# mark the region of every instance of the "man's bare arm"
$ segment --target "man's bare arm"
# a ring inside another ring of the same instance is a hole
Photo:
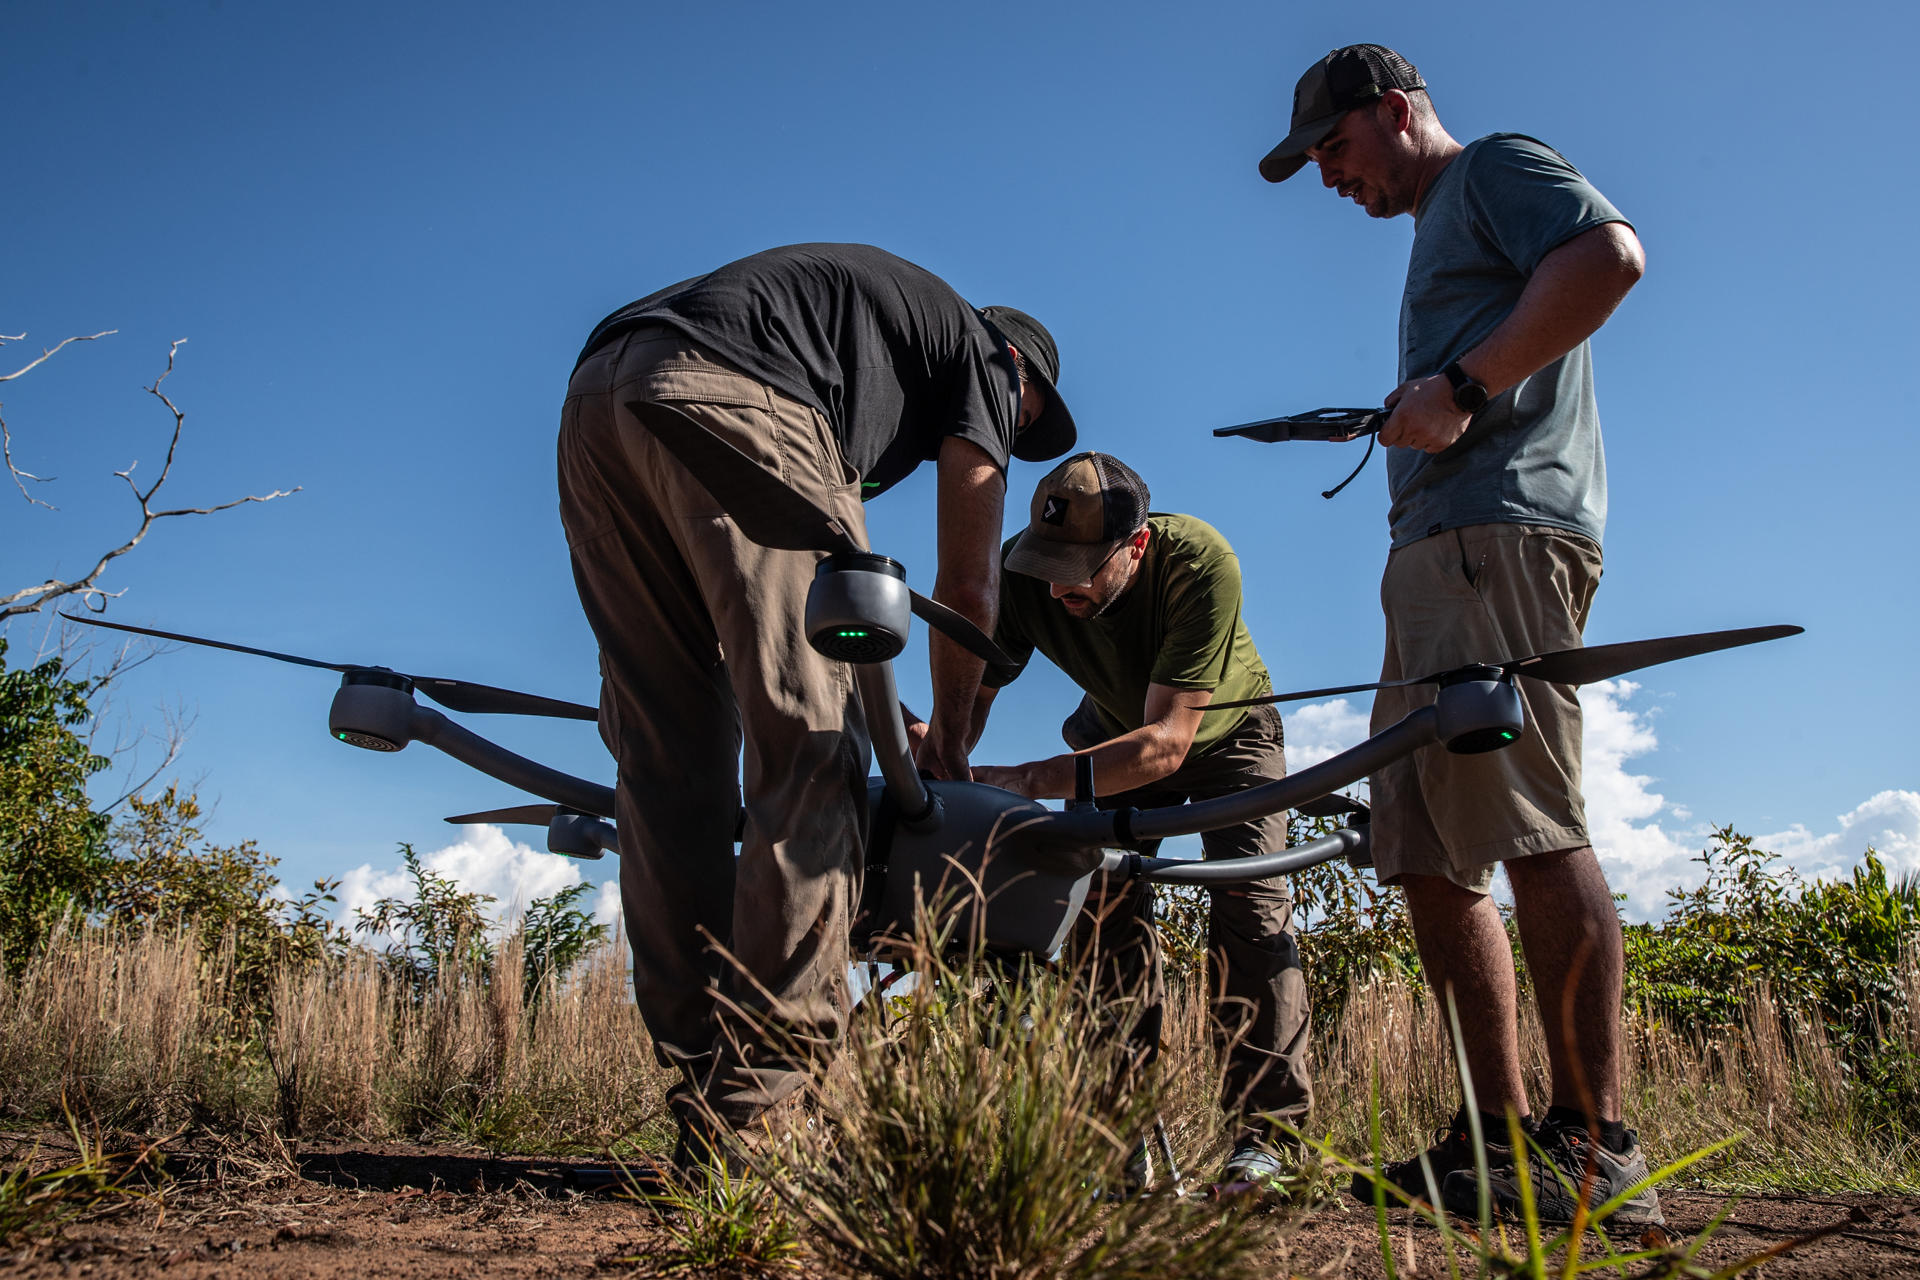
[[[1536,267],[1511,314],[1488,336],[1458,360],[1461,368],[1496,396],[1576,347],[1601,327],[1645,271],[1644,251],[1632,228],[1616,221],[1587,230],[1554,249]],[[1379,435],[1380,443],[1416,448],[1434,454],[1452,445],[1465,431],[1472,418],[1455,407],[1451,383],[1444,375],[1437,374],[1404,382],[1386,400],[1393,413]]]
[[[1142,727],[1081,752],[1068,753],[1013,766],[980,766],[973,769],[973,778],[1036,799],[1072,797],[1077,755],[1092,756],[1096,793],[1104,797],[1155,783],[1176,771],[1184,761],[1201,724],[1203,708],[1211,702],[1212,690],[1186,690],[1158,684],[1149,684]]]
[[[979,445],[953,436],[944,441],[938,460],[938,568],[933,597],[970,620],[991,635],[996,621],[999,587],[999,548],[1005,493],[1005,474]],[[940,778],[968,779],[968,735],[984,662],[937,632],[930,640],[930,668],[934,700],[927,734],[915,758],[920,767]]]
[[[966,744],[969,754],[974,749],[983,733],[992,703],[998,691],[995,687],[982,684],[976,692]],[[910,746],[917,754],[921,743],[927,735],[929,726],[905,704],[900,703],[906,727]]]

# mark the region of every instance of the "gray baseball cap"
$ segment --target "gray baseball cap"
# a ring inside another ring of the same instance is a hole
[[[1335,50],[1309,68],[1296,85],[1289,134],[1260,161],[1260,172],[1269,182],[1283,182],[1306,164],[1306,151],[1319,143],[1349,109],[1376,101],[1389,90],[1423,90],[1427,86],[1415,67],[1393,50],[1376,44],[1358,44]]]

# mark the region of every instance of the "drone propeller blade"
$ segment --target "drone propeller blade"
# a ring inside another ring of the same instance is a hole
[[[348,664],[338,664],[242,645],[205,638],[83,617],[62,612],[59,616],[74,622],[159,638],[254,655],[294,664],[340,672],[361,669]]]
[[[560,806],[552,804],[530,804],[520,806],[448,817],[443,821],[457,825],[488,824],[547,826]]]
[[[1312,699],[1424,683],[1430,678],[1423,677],[1390,682],[1365,683],[1269,695],[1256,698],[1215,703],[1210,703],[1201,710],[1208,712],[1236,708],[1258,706],[1291,701]]]
[[[1774,625],[1561,650],[1496,664],[1505,671],[1552,683],[1579,685],[1614,678],[1642,668],[1730,648],[1774,640],[1802,633],[1804,628],[1793,625]],[[1422,677],[1280,694],[1252,699],[1208,704],[1203,712],[1440,682],[1450,671]]]
[[[513,714],[593,721],[598,719],[598,708],[475,683],[436,677],[411,676],[417,692],[450,709],[473,714]]]
[[[777,549],[835,552],[864,550],[840,523],[729,442],[670,405],[639,400],[626,406],[710,492],[747,538],[760,545]]]
[[[1019,674],[1021,668],[979,628],[963,615],[917,592],[910,591],[912,613],[986,663],[990,674],[1003,681],[1009,681]]]
[[[1783,638],[1802,633],[1804,628],[1793,625],[1775,625],[1620,643],[1565,650],[1529,657],[1502,664],[1508,671],[1551,683],[1581,685],[1609,679],[1643,668],[1701,654]]]
[[[1336,818],[1358,813],[1363,814],[1368,813],[1368,805],[1341,793],[1335,792],[1295,806],[1295,811],[1299,816],[1309,818]]]
[[[596,708],[459,680],[392,672],[413,682],[417,692],[453,710],[471,713],[518,714],[595,721],[599,716]],[[61,613],[61,617],[83,624],[269,658],[293,664],[345,673],[357,670],[390,670],[363,664],[338,664],[227,642]]]

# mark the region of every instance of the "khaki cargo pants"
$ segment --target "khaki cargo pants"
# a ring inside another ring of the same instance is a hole
[[[1285,882],[1269,880],[1213,888],[1210,892],[1206,978],[1210,995],[1210,1028],[1216,1051],[1223,1055],[1221,1105],[1244,1133],[1264,1134],[1274,1121],[1303,1129],[1313,1101],[1308,1068],[1309,1004]],[[1064,951],[1068,963],[1087,975],[1095,993],[1124,1029],[1135,1065],[1147,1068],[1158,1058],[1167,997],[1162,950],[1154,924],[1154,885],[1145,881],[1110,883],[1098,877]],[[1145,788],[1100,799],[1101,806],[1146,808],[1217,797],[1285,776],[1282,719],[1269,705],[1251,710],[1234,731],[1166,778]],[[1287,828],[1285,813],[1203,833],[1206,860],[1259,855],[1285,847]],[[1063,726],[1063,738],[1077,751],[1093,746],[1108,737],[1089,703],[1085,702]],[[1159,844],[1154,842],[1141,847],[1150,857]]]
[[[737,371],[668,329],[629,333],[588,358],[570,380],[558,444],[560,507],[579,595],[601,651],[601,736],[616,759],[621,888],[637,1004],[663,1063],[684,1071],[675,1106],[685,1108],[697,1091],[724,1121],[740,1127],[799,1088],[841,1037],[849,1004],[847,940],[850,910],[858,902],[869,747],[847,667],[815,654],[803,636],[804,603],[818,554],[766,549],[747,540],[705,489],[625,406],[634,401],[667,403],[733,443],[834,515],[864,543],[858,484],[822,414]],[[743,836],[736,861],[733,838],[744,807]]]

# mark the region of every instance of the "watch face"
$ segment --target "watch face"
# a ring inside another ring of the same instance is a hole
[[[1486,389],[1476,382],[1470,381],[1454,389],[1453,397],[1456,405],[1462,412],[1476,413],[1485,406],[1489,398]]]

